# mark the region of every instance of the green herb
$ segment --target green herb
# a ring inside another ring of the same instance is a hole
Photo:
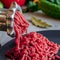
[[[2,2],[0,2],[0,8],[3,8],[4,6]]]
[[[39,10],[39,8],[38,3],[32,2],[34,1],[29,1],[27,5],[27,9],[28,11],[33,12]]]
[[[41,27],[39,28],[44,28],[51,27],[51,25],[47,24],[49,23],[44,22],[41,20],[39,20],[34,17],[33,18],[32,16],[31,21],[35,26]]]

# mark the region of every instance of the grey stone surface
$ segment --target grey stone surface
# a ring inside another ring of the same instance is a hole
[[[0,43],[2,46],[8,42],[9,41],[13,39],[14,38],[10,38],[12,37],[8,36],[6,32],[0,31]]]

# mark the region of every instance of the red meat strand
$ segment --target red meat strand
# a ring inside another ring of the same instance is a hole
[[[14,24],[14,29],[16,33],[16,37],[15,40],[16,46],[11,49],[11,50],[6,53],[6,56],[11,60],[56,60],[54,59],[60,60],[60,56],[57,55],[58,52],[60,48],[59,45],[53,42],[48,40],[46,37],[39,33],[33,32],[31,32],[23,36],[21,35],[26,32],[29,25],[28,22],[27,22],[22,14],[22,12],[21,14],[18,10],[15,15]]]

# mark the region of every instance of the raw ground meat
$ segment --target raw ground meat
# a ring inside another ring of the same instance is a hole
[[[27,33],[29,34],[21,35],[26,32],[29,25],[28,23],[22,14],[22,12],[21,14],[18,10],[15,15],[14,24],[14,29],[16,34],[15,43],[16,44],[12,49],[7,51],[6,56],[7,57],[11,60],[56,60],[54,59],[59,60],[60,60],[60,56],[57,55],[58,52],[60,48],[59,45],[53,42],[48,40],[48,38],[47,38],[41,34],[39,33],[33,32]]]

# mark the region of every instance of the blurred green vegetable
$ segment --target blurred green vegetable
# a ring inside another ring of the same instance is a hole
[[[56,0],[56,2],[59,6],[60,4],[60,0]]]
[[[60,0],[47,0],[49,1],[56,4],[60,5]]]
[[[60,0],[40,0],[39,5],[40,9],[49,16],[56,18],[60,18],[60,7],[59,3],[60,5]],[[55,3],[50,2],[52,1],[55,1]]]
[[[0,2],[0,8],[4,8],[4,6],[2,2]]]
[[[55,0],[54,0],[47,0],[53,2],[54,4]]]
[[[32,2],[34,1],[29,1],[27,5],[27,10],[33,12],[39,10],[39,8],[38,3]]]
[[[36,19],[34,16],[33,18],[32,16],[31,21],[34,25],[38,27],[43,28],[51,27],[51,25],[47,23],[42,21],[43,20]]]

